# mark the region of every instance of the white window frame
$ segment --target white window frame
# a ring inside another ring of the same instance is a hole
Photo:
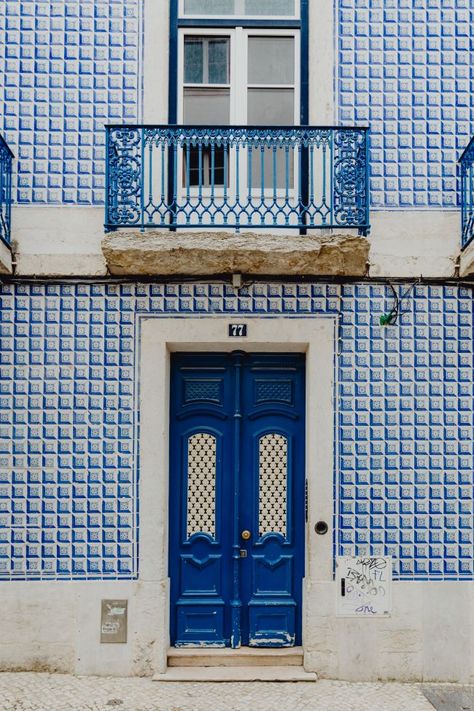
[[[178,56],[178,104],[177,111],[178,123],[183,123],[184,113],[184,44],[186,36],[213,36],[230,38],[230,70],[229,74],[230,84],[193,84],[188,86],[215,88],[230,88],[230,114],[229,121],[230,125],[247,125],[248,101],[248,88],[289,88],[291,85],[258,85],[248,84],[248,41],[250,37],[294,37],[295,64],[294,83],[294,126],[300,125],[301,86],[300,68],[301,34],[300,29],[265,29],[236,27],[232,28],[196,28],[189,27],[179,29]]]
[[[232,41],[235,28],[181,28],[178,32],[178,88],[177,115],[179,125],[184,123],[184,86],[200,88],[228,88],[230,92],[230,120],[233,114],[233,106],[236,83],[234,73],[236,64],[235,47],[235,42]],[[229,84],[185,84],[184,79],[184,45],[186,36],[205,37],[218,37],[229,38],[230,42],[229,61],[230,61]]]
[[[234,14],[224,15],[220,14],[216,15],[197,15],[185,14],[184,9],[184,4],[185,0],[179,0],[178,13],[179,18],[188,20],[189,19],[202,20],[203,18],[211,20],[259,20],[266,21],[271,20],[276,22],[290,20],[301,20],[301,0],[295,0],[295,15],[280,15],[276,16],[272,15],[260,15]],[[243,0],[239,0],[237,1],[243,4]]]
[[[294,93],[294,126],[300,126],[301,83],[300,68],[301,32],[300,28],[246,28],[238,26],[229,28],[219,27],[205,28],[189,27],[178,29],[178,85],[177,118],[178,124],[184,124],[184,87],[230,88],[230,108],[229,125],[247,126],[248,104],[248,88],[283,89],[293,87]],[[248,42],[250,37],[292,37],[294,41],[294,78],[293,85],[248,84]],[[184,45],[186,36],[199,37],[229,37],[230,41],[229,59],[230,63],[229,79],[231,84],[184,84]],[[196,197],[200,194],[204,197],[210,197],[211,188],[184,187],[184,167],[183,160],[178,160],[177,176],[178,192],[181,196],[187,193],[192,197]],[[235,151],[230,151],[228,165],[229,180],[226,191],[229,196],[235,195],[236,187],[234,182],[235,170]],[[294,181],[288,192],[292,195],[298,189],[297,180],[299,173],[298,156],[294,155]],[[239,167],[241,176],[247,176],[246,156],[241,156]],[[221,186],[215,186],[214,191],[215,198],[223,198],[225,189]],[[273,188],[266,188],[263,196],[271,199],[274,193]],[[256,198],[261,195],[261,188],[255,187],[252,191]],[[276,194],[281,197],[285,192],[285,188],[279,188]]]

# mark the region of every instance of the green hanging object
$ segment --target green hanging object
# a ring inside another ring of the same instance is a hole
[[[380,316],[380,325],[383,326],[392,325],[396,322],[397,314],[396,312],[391,311]]]
[[[381,315],[379,320],[380,326],[395,325],[401,312],[400,310],[402,302],[410,296],[418,283],[421,283],[421,278],[415,282],[399,297],[393,285],[394,284],[389,284],[393,294],[394,304],[391,310]]]

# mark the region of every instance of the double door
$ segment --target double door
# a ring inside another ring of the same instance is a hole
[[[292,354],[249,354],[235,352],[228,354],[177,354],[172,357],[170,444],[170,513],[171,642],[175,645],[250,646],[281,647],[301,644],[301,611],[304,564],[305,482],[304,471],[304,356]]]

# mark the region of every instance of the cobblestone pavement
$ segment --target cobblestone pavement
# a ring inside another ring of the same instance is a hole
[[[39,673],[0,673],[0,711],[301,711],[433,711],[433,707],[415,685],[371,683],[350,683],[321,680],[315,683],[269,683],[263,682],[243,683],[184,683],[154,682],[148,679],[124,679],[68,676]]]

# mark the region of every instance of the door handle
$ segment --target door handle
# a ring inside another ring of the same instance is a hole
[[[248,530],[243,530],[241,533],[241,535],[242,539],[247,541],[248,540],[251,538],[251,532]]]

